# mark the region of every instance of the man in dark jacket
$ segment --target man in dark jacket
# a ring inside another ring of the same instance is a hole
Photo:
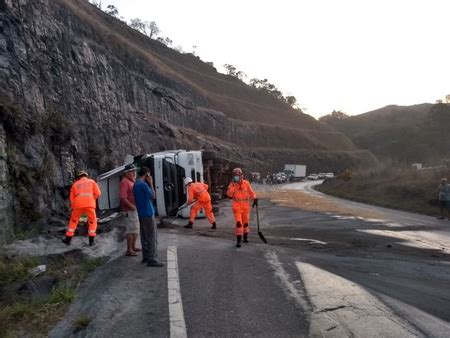
[[[165,265],[158,261],[157,248],[157,227],[154,216],[155,216],[155,210],[152,202],[155,198],[152,179],[149,168],[143,166],[138,173],[138,178],[133,187],[134,199],[139,218],[140,228],[140,234],[143,258],[141,263],[147,263],[147,266],[154,267],[161,267]]]

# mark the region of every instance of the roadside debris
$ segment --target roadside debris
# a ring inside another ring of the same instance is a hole
[[[31,277],[36,277],[41,274],[46,272],[46,265],[40,265],[33,268],[28,271]]]

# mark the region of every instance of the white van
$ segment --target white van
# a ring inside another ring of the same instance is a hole
[[[201,151],[171,150],[156,153],[136,156],[127,155],[124,165],[98,176],[97,181],[102,192],[102,194],[98,200],[99,210],[106,210],[120,208],[119,187],[121,178],[125,170],[132,164],[138,168],[146,166],[150,169],[154,182],[156,197],[156,206],[157,216],[176,216],[189,217],[190,208],[178,209],[187,201],[186,190],[183,183],[184,177],[190,177],[195,182],[203,182],[203,167]],[[197,217],[204,217],[203,211]]]

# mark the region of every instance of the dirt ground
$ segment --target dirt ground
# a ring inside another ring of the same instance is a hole
[[[377,212],[346,207],[339,205],[321,197],[312,195],[302,191],[286,190],[272,190],[270,191],[258,192],[258,198],[265,199],[275,203],[286,206],[296,207],[306,211],[330,213],[335,213],[335,214],[369,218],[382,218],[381,214]]]

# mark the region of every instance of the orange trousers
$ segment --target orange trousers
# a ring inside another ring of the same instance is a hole
[[[96,236],[97,223],[96,212],[95,208],[77,208],[72,210],[71,216],[69,222],[67,231],[66,236],[70,237],[74,236],[75,231],[79,222],[79,219],[82,214],[86,214],[88,219],[88,236]]]
[[[244,233],[249,233],[250,229],[249,230],[250,209],[250,208],[246,209],[242,208],[233,208],[233,212],[236,223],[235,234],[238,236],[243,234]]]
[[[215,218],[212,210],[212,206],[211,201],[203,202],[197,201],[196,203],[191,206],[189,222],[193,223],[199,211],[203,208],[205,212],[206,216],[211,224],[215,222]]]

